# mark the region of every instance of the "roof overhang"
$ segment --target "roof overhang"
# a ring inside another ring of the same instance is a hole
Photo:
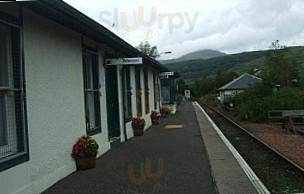
[[[16,2],[16,4],[20,5],[39,14],[64,26],[80,33],[100,43],[106,44],[111,48],[129,57],[142,57],[145,64],[153,67],[161,72],[164,71],[169,71],[166,67],[157,61],[146,55],[135,48],[103,26],[97,22],[82,13],[68,4],[60,0],[54,0],[50,1],[46,0],[35,0],[37,1]]]

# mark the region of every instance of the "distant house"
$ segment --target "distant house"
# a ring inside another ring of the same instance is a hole
[[[220,100],[222,104],[227,103],[229,103],[232,97],[238,93],[243,91],[247,88],[252,84],[263,81],[262,80],[262,79],[250,74],[246,73],[241,76],[237,78],[223,86],[218,89],[218,90],[220,93]]]

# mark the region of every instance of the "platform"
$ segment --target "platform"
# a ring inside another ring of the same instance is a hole
[[[178,107],[178,113],[160,120],[160,125],[150,127],[145,133],[143,137],[135,137],[126,143],[121,144],[107,152],[98,159],[96,168],[88,171],[78,171],[73,173],[48,189],[45,193],[79,193],[83,194],[90,193],[134,193],[139,194],[162,193],[183,194],[187,193],[191,194],[202,193],[210,194],[215,193],[258,193],[236,160],[226,147],[222,141],[213,130],[211,125],[198,107],[189,102],[187,102]]]

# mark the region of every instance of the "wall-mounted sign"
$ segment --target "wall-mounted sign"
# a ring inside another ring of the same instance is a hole
[[[135,58],[124,58],[110,59],[106,59],[106,65],[138,65],[143,64],[143,60],[142,57],[137,57]]]
[[[174,72],[163,72],[158,75],[160,76],[170,76],[174,75]]]
[[[159,77],[158,75],[159,79],[168,79],[169,77],[169,75],[159,75]]]

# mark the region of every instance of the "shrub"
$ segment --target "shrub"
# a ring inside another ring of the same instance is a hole
[[[273,92],[271,88],[262,83],[259,83],[249,88],[235,97],[233,100],[235,105],[235,113],[238,118],[242,120],[247,120],[253,122],[264,122],[268,120],[268,111],[273,110],[281,110],[304,109],[304,90],[299,88],[285,87],[275,92]]]

